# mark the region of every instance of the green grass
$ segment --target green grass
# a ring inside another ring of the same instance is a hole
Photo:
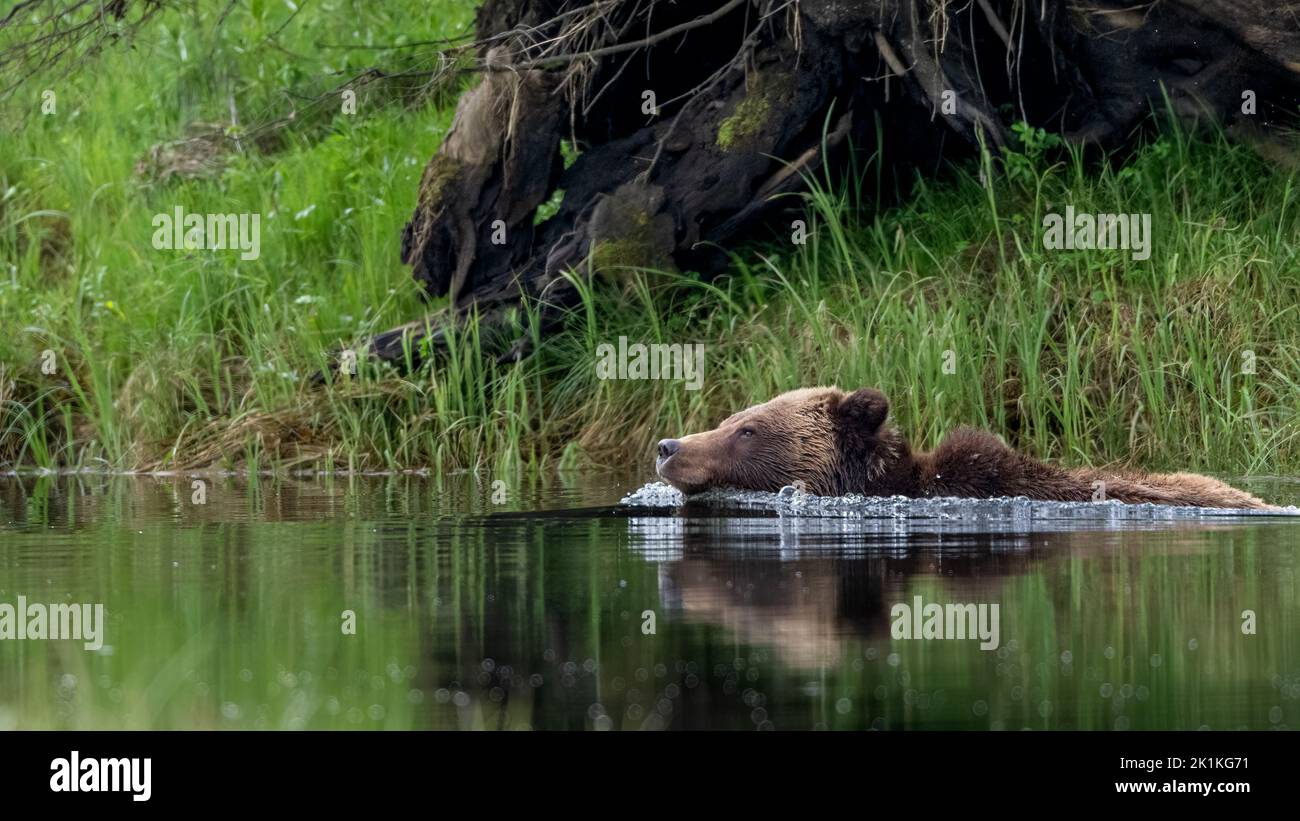
[[[807,199],[810,240],[797,248],[787,237],[734,249],[733,272],[714,282],[650,272],[620,292],[596,285],[563,333],[544,339],[536,356],[501,366],[480,351],[483,336],[473,322],[455,334],[449,355],[407,378],[363,367],[359,376],[316,391],[305,384],[331,350],[420,315],[424,308],[398,251],[400,229],[413,209],[420,173],[450,123],[454,97],[443,87],[413,98],[367,97],[354,117],[303,105],[301,123],[234,157],[216,180],[151,183],[132,174],[136,160],[195,121],[227,121],[233,97],[246,124],[285,115],[294,105],[284,89],[318,91],[374,62],[430,65],[425,49],[371,52],[317,48],[316,43],[391,43],[455,35],[472,19],[470,2],[365,4],[339,1],[310,4],[276,36],[290,11],[273,3],[237,7],[219,30],[212,10],[160,18],[132,51],[114,51],[65,80],[38,79],[4,105],[23,110],[0,129],[0,466],[150,468],[209,466],[534,470],[645,459],[655,439],[713,425],[733,410],[803,384],[878,385],[892,398],[897,421],[917,444],[930,445],[957,423],[981,424],[1041,456],[1083,463],[1257,474],[1300,473],[1300,214],[1293,200],[1298,178],[1215,134],[1189,135],[1168,124],[1124,165],[1094,164],[1029,132],[1019,154],[959,169],[944,182],[922,181],[903,206],[878,211],[875,158],[861,157],[856,175],[823,181]],[[640,341],[706,344],[704,390],[688,393],[676,382],[598,381],[595,348],[622,335]],[[1042,217],[1069,204],[1081,213],[1150,213],[1155,234],[1150,260],[1134,262],[1127,251],[1047,251],[1042,246]],[[262,256],[156,251],[151,216],[178,206],[197,213],[261,212]],[[57,91],[58,114],[38,114],[43,87]],[[40,371],[46,349],[58,355],[55,375]]]

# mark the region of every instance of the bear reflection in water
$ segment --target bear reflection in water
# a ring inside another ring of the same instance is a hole
[[[1161,474],[1060,468],[1016,452],[991,433],[964,427],[954,430],[931,452],[914,451],[887,420],[889,403],[880,391],[867,388],[848,393],[832,386],[794,390],[726,418],[717,429],[659,442],[656,470],[665,481],[690,494],[721,486],[772,492],[801,481],[810,492],[823,496],[854,494],[877,496],[988,498],[1021,496],[1042,501],[1084,502],[1101,500],[1215,508],[1264,509],[1272,507],[1256,497],[1213,478],[1189,473]]]
[[[951,532],[952,523],[917,523],[923,528],[897,533],[893,522],[754,516],[722,516],[716,508],[688,503],[674,515],[629,518],[629,548],[658,565],[660,602],[667,616],[689,624],[712,624],[729,632],[738,644],[770,648],[784,664],[809,669],[839,663],[844,653],[860,653],[862,644],[886,648],[890,645],[893,606],[911,603],[924,591],[926,602],[1002,604],[1003,608],[1002,643],[1016,639],[1016,612],[1004,607],[1021,594],[1003,589],[1028,575],[1041,574],[1057,608],[1069,611],[1070,563],[1058,561],[1063,549],[1076,559],[1141,553],[1157,535],[1166,554],[1196,551],[1194,543],[1182,543],[1178,536],[1188,525],[1176,522],[1150,522],[1132,529],[1018,532]],[[1110,587],[1115,578],[1106,573],[1094,595],[1110,602],[1122,596]],[[1198,532],[1233,528],[1231,524],[1210,526],[1195,524]]]
[[[878,641],[886,647],[890,639],[891,609],[898,602],[912,603],[912,582],[929,576],[942,581],[945,598],[957,602],[998,602],[1003,579],[1024,576],[1048,550],[1055,534],[910,534],[906,541],[866,531],[850,537],[839,523],[823,520],[743,519],[693,516],[689,505],[676,517],[637,517],[629,520],[630,547],[659,565],[660,600],[668,616],[690,624],[712,624],[727,630],[740,645],[769,647],[783,663],[800,668],[815,668],[841,661],[841,654],[858,641]]]

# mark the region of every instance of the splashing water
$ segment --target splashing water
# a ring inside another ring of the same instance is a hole
[[[783,516],[910,520],[932,519],[980,522],[998,521],[1029,522],[1120,522],[1189,521],[1243,517],[1300,517],[1300,508],[1294,506],[1270,510],[1231,509],[1124,503],[1114,500],[1095,502],[1070,502],[1038,501],[1023,497],[1003,497],[988,499],[945,497],[937,498],[871,497],[854,494],[836,497],[820,497],[787,485],[777,493],[729,489],[714,489],[688,497],[691,504],[725,509],[768,510]],[[689,500],[682,492],[663,482],[651,482],[623,498],[620,504],[633,508],[670,508],[683,506]]]

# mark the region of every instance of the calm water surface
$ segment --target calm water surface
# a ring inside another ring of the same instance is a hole
[[[617,505],[647,477],[582,476],[499,486],[474,476],[295,479],[208,478],[201,505],[190,478],[82,476],[0,478],[0,603],[103,603],[106,620],[103,648],[89,652],[77,641],[0,640],[0,728],[495,728],[593,729],[686,728],[1254,729],[1300,727],[1300,518],[1054,523],[1003,519],[949,523],[815,518],[697,505],[676,509]],[[982,651],[979,641],[892,638],[891,607],[923,602],[999,605],[999,646]],[[1279,503],[1300,500],[1300,484],[1277,482],[1250,486]],[[355,635],[345,634],[346,610],[355,615]]]

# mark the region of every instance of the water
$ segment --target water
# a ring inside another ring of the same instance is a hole
[[[106,614],[102,648],[89,650],[76,640],[0,640],[0,728],[753,728],[1254,729],[1300,727],[1300,517],[1195,513],[1101,505],[1037,505],[1020,500],[910,503],[893,500],[818,500],[793,494],[722,494],[683,506],[670,488],[642,486],[645,478],[581,474],[540,483],[498,484],[471,476],[260,479],[104,476],[0,477],[0,603],[101,603]],[[902,625],[893,608],[983,604],[984,628],[997,624],[997,640],[893,638]],[[1300,483],[1252,483],[1247,489],[1284,504],[1300,500]]]

